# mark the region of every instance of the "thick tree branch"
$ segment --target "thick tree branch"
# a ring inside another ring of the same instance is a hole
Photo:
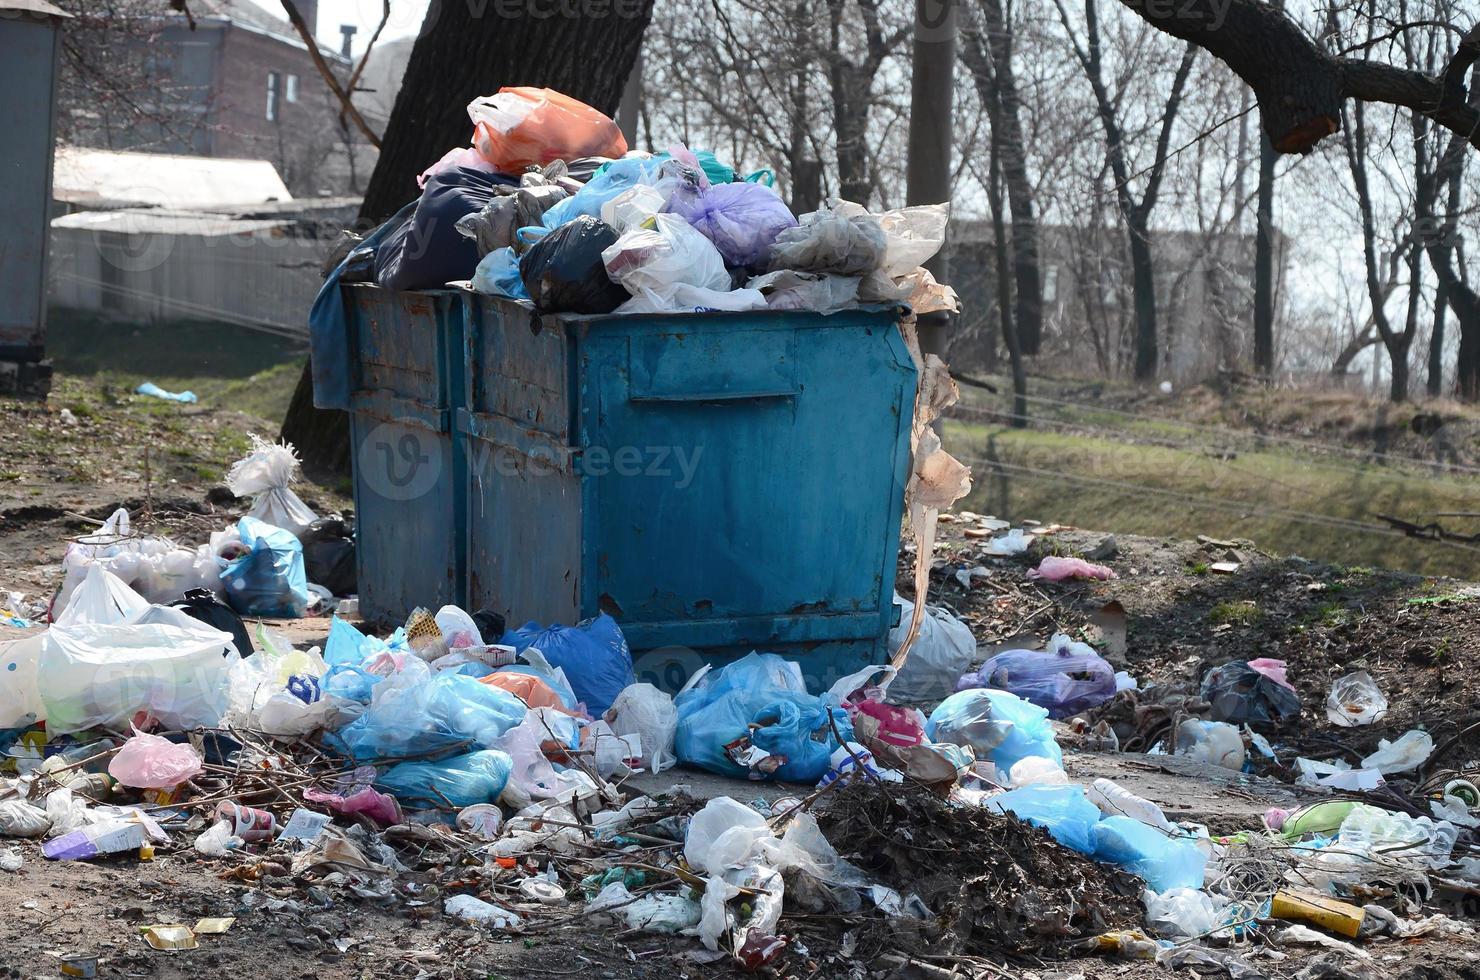
[[[1321,49],[1287,14],[1262,0],[1119,0],[1124,5],[1158,29],[1204,48],[1238,74],[1255,92],[1265,130],[1279,153],[1303,153],[1338,130],[1342,104],[1347,98],[1400,105],[1423,114],[1480,149],[1480,111],[1466,104],[1465,76],[1480,58],[1480,25],[1467,32],[1453,60],[1439,77],[1362,59],[1338,58]]]

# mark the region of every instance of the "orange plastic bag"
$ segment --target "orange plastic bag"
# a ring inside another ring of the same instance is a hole
[[[589,156],[622,157],[627,151],[626,140],[613,120],[590,106],[554,90],[534,87],[504,87],[495,96],[481,97],[468,104],[468,113],[474,124],[473,144],[479,154],[499,171],[517,175],[531,166]]]
[[[555,691],[540,678],[522,673],[497,671],[480,679],[482,683],[501,688],[519,697],[530,708],[550,707],[567,714],[571,714]]]

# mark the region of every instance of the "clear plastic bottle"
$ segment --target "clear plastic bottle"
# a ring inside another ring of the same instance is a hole
[[[1086,795],[1106,816],[1125,815],[1164,832],[1173,833],[1176,829],[1157,804],[1134,794],[1109,779],[1097,777],[1086,791]]]

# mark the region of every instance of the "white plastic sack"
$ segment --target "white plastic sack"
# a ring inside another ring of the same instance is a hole
[[[853,306],[858,303],[860,279],[856,277],[783,269],[752,278],[746,284],[746,288],[760,291],[765,297],[766,305],[772,310],[804,310],[827,311]]]
[[[272,443],[252,434],[252,451],[233,465],[227,475],[226,484],[235,496],[253,496],[253,506],[247,515],[298,535],[318,518],[289,487],[296,479],[299,461],[292,445]]]
[[[1363,759],[1362,768],[1389,774],[1405,772],[1414,769],[1427,760],[1434,750],[1433,738],[1427,733],[1416,730],[1411,730],[1395,741],[1380,740],[1378,750]]]
[[[1158,894],[1150,889],[1144,893],[1143,900],[1146,906],[1146,922],[1148,927],[1159,936],[1169,939],[1189,939],[1211,936],[1222,923],[1223,918],[1209,893],[1190,888],[1177,888]]]
[[[101,564],[88,565],[84,579],[72,596],[66,608],[55,620],[56,625],[67,626],[82,624],[111,624],[125,621],[148,608],[149,602],[116,576],[107,571]]]
[[[729,797],[716,797],[690,819],[683,853],[690,867],[701,873],[716,875],[743,862],[764,841],[775,841],[765,818],[753,809]]]
[[[718,290],[681,283],[676,283],[662,289],[643,288],[631,299],[618,306],[613,312],[617,314],[640,314],[719,311],[740,312],[766,308],[765,298],[759,291],[748,289]]]
[[[656,228],[639,227],[625,233],[602,253],[603,262],[612,281],[621,285],[636,296],[646,289],[661,293],[671,286],[682,283],[717,291],[729,291],[731,281],[722,256],[712,243],[680,217],[670,214],[658,214],[653,217]]]
[[[45,711],[38,686],[37,669],[45,633],[38,633],[17,640],[0,643],[0,730],[27,727],[45,719]]]
[[[69,544],[63,559],[64,578],[51,610],[54,621],[63,622],[75,594],[93,566],[100,566],[145,600],[152,602],[170,602],[192,588],[205,588],[219,594],[222,589],[219,576],[221,566],[216,559],[217,535],[212,534],[212,544],[191,549],[182,548],[165,538],[154,536],[132,537],[127,510],[119,509],[96,531]]]
[[[50,829],[51,821],[46,812],[40,808],[22,800],[9,800],[0,803],[0,837],[20,837],[27,838],[43,836]]]
[[[889,689],[891,697],[896,701],[922,701],[943,699],[955,691],[957,681],[970,666],[976,655],[977,645],[970,628],[944,608],[927,605],[927,615],[922,622],[918,637],[909,655]],[[891,658],[903,642],[914,613],[914,603],[896,593],[894,602],[901,610],[900,624],[890,630],[889,641]]]
[[[126,731],[137,713],[146,712],[168,729],[218,726],[229,706],[229,671],[238,657],[229,634],[197,622],[193,628],[153,624],[85,625],[51,628],[44,636],[38,664],[38,687],[49,732],[56,736],[97,726]]]
[[[625,190],[601,205],[600,214],[602,221],[611,226],[621,235],[635,228],[659,213],[667,203],[667,196],[655,187],[645,184],[639,184]]]
[[[650,684],[641,683],[628,686],[618,696],[604,717],[617,735],[637,734],[640,738],[643,765],[653,774],[673,767],[677,762],[674,750],[674,739],[678,718],[672,697]]]
[[[949,202],[943,204],[914,206],[884,212],[872,216],[884,233],[885,243],[884,258],[877,269],[889,278],[897,279],[908,275],[935,255],[944,243],[950,212]],[[850,219],[870,215],[866,208],[851,202],[836,200],[830,202],[835,212]]]

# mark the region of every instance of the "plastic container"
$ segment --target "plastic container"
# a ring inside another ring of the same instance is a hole
[[[1176,828],[1165,816],[1160,807],[1152,801],[1137,796],[1109,779],[1097,778],[1086,791],[1086,796],[1107,816],[1122,815],[1130,817],[1165,833],[1176,833]]]

